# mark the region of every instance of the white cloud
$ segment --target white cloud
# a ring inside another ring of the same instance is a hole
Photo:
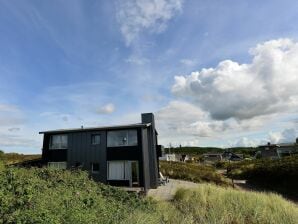
[[[227,140],[228,137],[234,139],[240,133],[251,131],[255,131],[262,127],[271,120],[271,116],[262,116],[248,120],[237,120],[232,118],[224,121],[212,119],[209,114],[198,107],[190,103],[182,101],[171,101],[170,103],[156,112],[157,129],[164,145],[170,142],[175,145],[199,145],[200,141],[207,138],[212,138],[213,141],[218,140],[223,141],[223,139]],[[238,142],[234,140],[233,145],[245,144],[250,146],[256,144],[256,142],[249,142],[242,138],[242,142]]]
[[[11,132],[16,132],[20,131],[20,128],[12,127],[13,128],[9,128],[8,131]]]
[[[149,59],[142,57],[140,57],[132,55],[133,56],[130,56],[127,60],[126,58],[125,62],[138,65],[143,65],[149,62]]]
[[[259,44],[254,48],[249,51],[253,57],[251,64],[242,64],[229,60],[221,61],[216,68],[203,69],[200,71],[194,72],[187,76],[176,76],[172,91],[176,96],[190,99],[203,110],[209,112],[213,119],[223,120],[231,118],[242,119],[249,119],[257,116],[276,113],[285,112],[298,109],[298,43],[288,39],[278,39]]]
[[[257,147],[260,143],[260,141],[255,140],[245,137],[243,137],[239,139],[233,144],[232,143],[232,147]]]
[[[114,104],[110,103],[107,104],[97,109],[96,112],[99,114],[110,114],[114,112],[115,111],[115,107]]]
[[[181,58],[180,63],[186,66],[191,66],[189,67],[193,66],[197,64],[197,60],[193,59],[182,59]]]
[[[268,138],[268,140],[269,142],[274,144],[279,143],[290,143],[295,142],[295,141],[298,136],[298,130],[294,128],[288,128],[290,129],[286,129],[280,132],[270,132]]]
[[[133,40],[139,35],[139,33],[146,29],[155,32],[160,32],[165,29],[167,21],[171,19],[177,12],[181,11],[182,7],[183,0],[122,0],[118,1],[117,8],[117,17],[121,28],[121,32],[125,39],[127,45],[130,45]]]
[[[25,120],[23,114],[19,109],[17,106],[8,104],[0,104],[0,126],[11,126],[23,124]]]

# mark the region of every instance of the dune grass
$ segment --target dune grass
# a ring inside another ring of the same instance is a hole
[[[240,191],[230,188],[223,188],[207,184],[203,184],[198,189],[192,190],[180,189],[176,192],[173,203],[176,208],[183,214],[187,214],[188,218],[193,223],[209,223],[228,224],[232,223],[237,224],[253,223],[290,224],[298,223],[298,208],[295,204],[285,200],[280,195],[272,194]]]
[[[220,224],[231,223],[237,224],[252,223],[295,224],[298,219],[298,209],[296,205],[274,194],[246,192],[209,184],[201,184],[197,189],[191,190],[179,189],[175,195],[174,200],[167,202],[158,202],[146,197],[141,197],[134,194],[128,193],[116,188],[97,183],[88,177],[88,173],[80,171],[57,170],[42,168],[20,168],[6,167],[0,164],[0,223],[89,223],[152,224],[167,223],[172,224],[187,223],[216,223]]]

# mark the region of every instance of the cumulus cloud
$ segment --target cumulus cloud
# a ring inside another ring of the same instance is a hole
[[[189,99],[203,110],[209,113],[213,119],[220,120],[225,120],[230,118],[243,119],[249,119],[257,116],[270,114],[290,111],[298,108],[298,43],[289,39],[278,39],[264,42],[249,51],[253,58],[251,64],[240,64],[237,62],[229,60],[222,61],[214,68],[209,68],[194,72],[187,76],[176,76],[172,91],[176,96]]]
[[[170,142],[177,145],[181,144],[184,145],[199,145],[199,141],[203,138],[221,139],[224,136],[237,134],[243,131],[254,131],[261,127],[266,123],[270,121],[271,117],[266,116],[262,116],[255,118],[252,120],[237,120],[232,118],[225,120],[215,120],[211,118],[209,113],[201,109],[197,106],[185,101],[171,101],[170,103],[156,112],[157,128],[161,137],[163,138],[163,143],[167,144]],[[251,146],[256,144],[256,142],[249,142],[243,138],[241,142],[233,142],[232,146],[243,145]]]
[[[115,111],[115,107],[114,104],[110,103],[107,104],[97,109],[96,112],[99,114],[110,114],[114,112]]]
[[[183,0],[122,0],[118,1],[117,8],[117,18],[120,25],[121,32],[125,39],[127,45],[130,45],[133,40],[138,36],[141,31],[146,29],[155,32],[160,32],[165,29],[167,21],[171,19],[177,12],[181,11],[182,7]]]

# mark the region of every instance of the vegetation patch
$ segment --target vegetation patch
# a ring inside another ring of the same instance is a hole
[[[294,155],[296,156],[285,157],[281,159],[272,160],[268,159],[262,159],[232,163],[229,165],[228,170],[230,170],[228,175],[236,179],[247,179],[250,183],[256,184],[267,189],[276,191],[284,194],[289,196],[294,199],[298,200],[298,155]]]
[[[4,168],[2,165],[0,176],[0,223],[119,223],[129,217],[130,213],[137,212],[141,213],[145,211],[149,213],[155,210],[154,203],[150,200],[141,198],[134,194],[130,193],[108,186],[90,180],[87,173],[82,171],[67,171],[48,169],[44,169]]]
[[[215,168],[211,166],[201,165],[194,163],[172,162],[160,161],[161,168],[160,169],[163,175],[167,176],[171,178],[176,179],[186,180],[198,183],[204,182],[208,182],[213,183],[219,185],[225,185],[225,186],[229,185],[229,181],[221,175],[217,173],[216,172]]]
[[[144,198],[132,193],[128,193],[113,187],[97,183],[90,179],[86,172],[80,171],[57,170],[41,168],[8,168],[2,165],[0,169],[0,223],[115,223],[126,224],[130,223],[151,224],[168,223],[172,224],[183,223],[233,223],[237,224],[252,223],[295,223],[298,219],[298,213],[297,206],[274,194],[254,193],[240,191],[202,183],[196,190],[178,190],[173,201],[167,202],[157,202],[149,198]]]
[[[36,154],[31,155],[27,155],[15,153],[4,153],[4,152],[0,150],[0,160],[1,160],[6,164],[8,165],[22,162],[31,160],[40,159],[41,157],[41,155]]]

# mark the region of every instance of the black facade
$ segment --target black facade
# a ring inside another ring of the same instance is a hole
[[[142,187],[145,191],[151,188],[156,188],[158,185],[158,174],[157,133],[155,129],[154,116],[152,113],[142,114],[142,123],[128,125],[104,127],[58,130],[40,132],[44,137],[42,153],[42,160],[50,166],[61,168],[79,168],[89,171],[95,180],[112,185],[132,187]]]

